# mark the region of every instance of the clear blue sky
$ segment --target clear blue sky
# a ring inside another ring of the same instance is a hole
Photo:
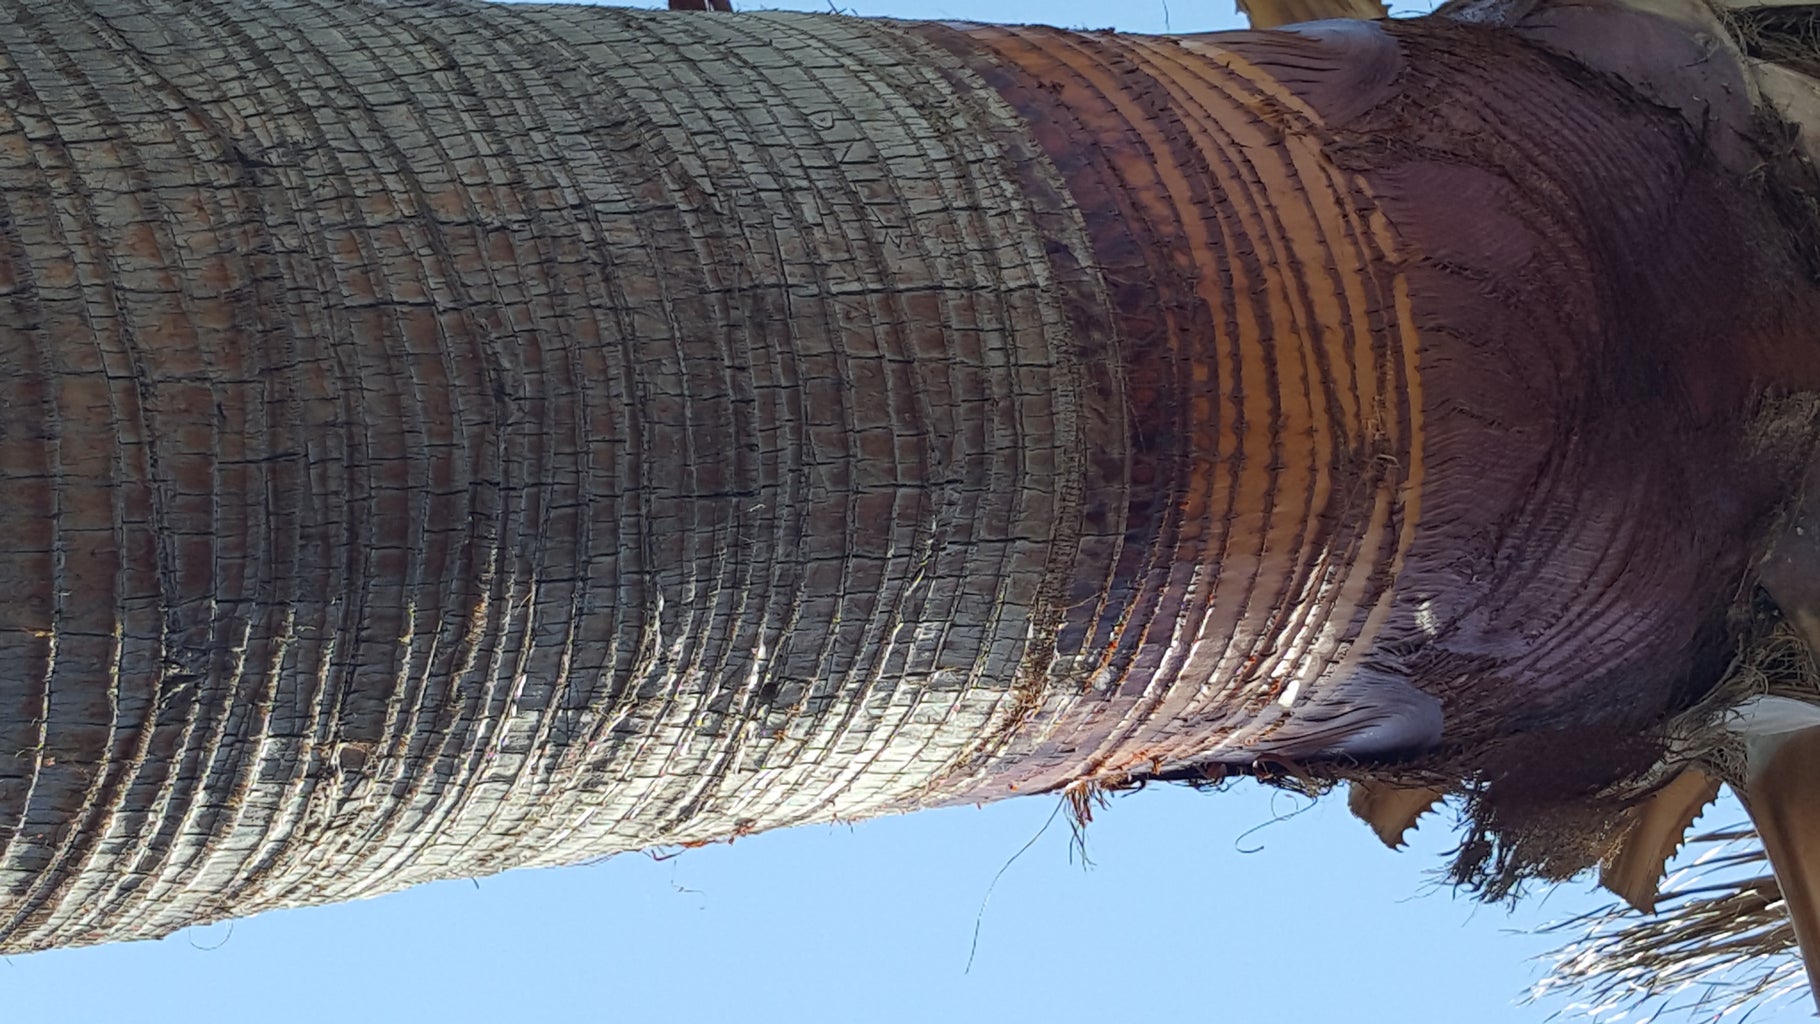
[[[1160,787],[1116,801],[1088,830],[1091,871],[1072,863],[1068,830],[1047,798],[757,836],[661,861],[629,855],[590,866],[435,885],[362,903],[282,913],[182,932],[166,940],[8,958],[0,966],[5,1021],[157,1024],[595,1021],[774,1022],[797,1024],[993,1024],[1150,1021],[1294,1024],[1466,1024],[1543,1021],[1561,1005],[1516,1005],[1557,940],[1525,932],[1607,900],[1586,884],[1567,886],[1510,914],[1454,896],[1431,879],[1452,839],[1446,820],[1431,818],[1401,855],[1383,849],[1336,797],[1279,822],[1307,802],[1248,786],[1217,795]],[[1158,32],[1237,27],[1227,1],[1087,3],[1076,0],[833,0],[846,12],[893,17],[1022,21]],[[1749,1018],[1759,1024],[1810,1019],[1800,1002]],[[991,889],[993,876],[1039,832],[1040,836]],[[1707,818],[1722,824],[1741,818],[1734,805]],[[977,922],[977,956],[965,970]]]
[[[0,983],[9,1022],[170,1024],[591,1021],[774,1022],[781,1024],[1121,1024],[1128,1021],[1299,1024],[1482,1024],[1543,1021],[1559,1005],[1516,1005],[1554,939],[1523,932],[1604,900],[1585,885],[1567,886],[1511,915],[1438,889],[1430,875],[1451,841],[1443,820],[1430,818],[1406,852],[1388,852],[1334,798],[1273,824],[1308,802],[1248,785],[1222,795],[1159,787],[1116,801],[1088,830],[1091,871],[1071,863],[1069,833],[1047,798],[761,835],[659,861],[632,854],[587,867],[506,873],[479,881],[442,883],[366,902],[286,912],[185,931],[165,940],[14,957],[0,964]],[[1798,1003],[1750,1019],[1765,1024],[1808,1019]],[[1042,837],[1007,869],[982,910],[994,874],[1039,832]],[[976,920],[980,935],[973,969],[965,971]]]

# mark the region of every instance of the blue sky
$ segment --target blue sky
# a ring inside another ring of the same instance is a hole
[[[538,1020],[791,1022],[795,1024],[978,1024],[1161,1021],[1388,1024],[1542,1022],[1561,1005],[1516,1005],[1556,939],[1527,932],[1606,899],[1585,885],[1566,886],[1511,913],[1454,896],[1431,878],[1451,840],[1444,818],[1429,818],[1404,853],[1386,851],[1337,799],[1310,802],[1247,784],[1217,795],[1164,786],[1116,800],[1087,830],[1091,870],[1072,857],[1069,831],[1048,798],[760,835],[662,860],[632,854],[582,868],[511,872],[474,882],[441,883],[370,901],[279,913],[182,932],[165,940],[7,958],[0,967],[9,1020],[162,1024],[429,1022],[507,1024]],[[1808,1019],[1799,1002],[1750,1019],[1762,1024]]]
[[[1385,851],[1337,797],[1317,804],[1247,785],[1216,795],[1162,787],[1117,800],[1087,831],[1091,870],[1072,857],[1069,830],[1046,798],[757,836],[661,861],[635,854],[576,869],[513,872],[474,882],[442,883],[371,901],[282,913],[182,932],[166,940],[5,958],[0,973],[8,1020],[153,1024],[418,1022],[511,1024],[530,1020],[721,1021],[849,1024],[1166,1021],[1385,1024],[1543,1022],[1560,1004],[1517,1005],[1556,939],[1530,934],[1540,925],[1607,901],[1587,883],[1566,886],[1513,912],[1477,905],[1438,886],[1432,876],[1453,840],[1445,818],[1430,818],[1405,853]],[[846,12],[893,17],[1025,21],[1158,32],[1237,27],[1227,3],[1136,2],[833,0]],[[1811,1019],[1799,1002],[1751,1017],[1758,1024]],[[1742,817],[1734,805],[1707,818],[1722,825]]]

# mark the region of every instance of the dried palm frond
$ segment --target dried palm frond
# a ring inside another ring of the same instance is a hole
[[[1782,896],[1754,831],[1745,825],[1693,837],[1688,845],[1703,852],[1664,886],[1655,915],[1644,917],[1619,902],[1553,925],[1546,932],[1582,932],[1584,936],[1554,954],[1552,972],[1531,991],[1530,998],[1571,998],[1569,1009],[1603,1021],[1653,1020],[1666,1012],[1699,1012],[1705,1020],[1717,1020],[1806,992],[1806,978]]]

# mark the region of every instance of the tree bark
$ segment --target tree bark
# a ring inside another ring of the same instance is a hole
[[[1728,618],[1812,428],[1771,400],[1815,385],[1815,292],[1782,176],[1800,169],[1766,145],[1741,59],[1687,60],[1703,43],[1686,24],[1615,8],[1180,39],[860,21],[441,3],[0,0],[0,885],[0,950],[158,935],[200,920],[374,894],[418,882],[1094,781],[1197,776],[1263,762],[1389,764],[1448,750],[1493,773],[1543,750],[1568,788],[1616,771],[1579,739],[1637,733],[1711,687],[1729,651]],[[1635,39],[1616,57],[1578,43]]]

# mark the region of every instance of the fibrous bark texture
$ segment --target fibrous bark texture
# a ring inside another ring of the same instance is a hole
[[[1123,393],[1072,339],[1045,241],[1084,253],[1079,227],[1029,199],[1016,175],[1053,173],[996,141],[1022,135],[1013,112],[927,45],[864,22],[793,18],[721,19],[596,10],[304,3],[67,5],[8,6],[5,39],[5,574],[4,945],[13,949],[166,931],[201,917],[366,895],[407,884],[907,805],[981,749],[1018,704],[1019,667],[1085,548],[1116,546],[1117,519],[1087,520],[1087,437],[1111,476],[1123,474]]]
[[[1166,777],[1271,759],[1367,763],[1538,731],[1647,722],[1710,679],[1752,531],[1775,507],[1778,451],[1746,437],[1764,379],[1794,380],[1777,348],[1803,299],[1772,212],[1740,187],[1749,139],[1705,140],[1676,105],[1678,79],[1645,97],[1559,48],[1461,24],[1172,39],[856,21],[441,3],[0,0],[0,950],[157,935],[199,920],[373,894],[421,881],[1106,779]],[[1426,91],[1453,74],[1476,82],[1466,103]]]

